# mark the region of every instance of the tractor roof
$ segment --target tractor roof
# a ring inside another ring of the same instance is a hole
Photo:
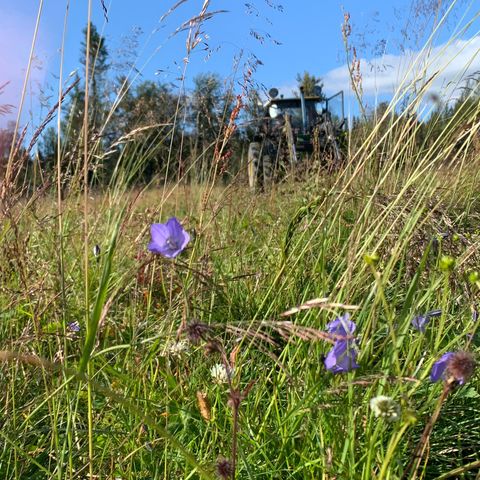
[[[270,103],[280,103],[285,102],[283,103],[290,102],[300,102],[300,97],[290,97],[286,98],[279,97],[272,99],[269,100]],[[323,101],[323,97],[313,96],[304,97],[306,101],[321,102]]]
[[[265,107],[268,107],[273,104],[276,104],[280,106],[283,104],[298,104],[300,107],[301,101],[300,97],[289,97],[287,98],[277,97],[272,99],[270,99],[265,103]],[[315,96],[309,96],[304,98],[307,103],[319,103],[324,101],[323,97]]]

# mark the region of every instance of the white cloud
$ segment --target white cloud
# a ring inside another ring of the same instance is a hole
[[[457,40],[432,48],[428,51],[407,51],[400,55],[386,55],[368,60],[364,58],[360,59],[363,93],[367,100],[379,97],[383,99],[390,97],[401,87],[404,91],[414,84],[418,91],[427,80],[432,79],[428,92],[440,93],[446,102],[459,96],[458,87],[464,84],[467,77],[476,74],[480,77],[480,34],[467,40]],[[344,65],[319,75],[323,80],[325,92],[329,94],[334,94],[340,90],[344,91],[348,99],[352,99],[352,90],[348,67]],[[286,96],[290,96],[298,90],[297,82],[279,87],[280,93]]]
[[[368,96],[385,95],[391,95],[401,87],[405,88],[417,81],[418,88],[427,80],[435,76],[429,90],[443,93],[449,96],[464,81],[467,76],[480,72],[480,34],[468,40],[457,40],[432,48],[428,51],[414,52],[408,51],[400,55],[385,55],[371,60],[361,59],[360,64],[362,79],[362,86],[364,94]],[[329,90],[335,89],[349,91],[351,86],[347,65],[331,70],[322,76],[325,86]]]

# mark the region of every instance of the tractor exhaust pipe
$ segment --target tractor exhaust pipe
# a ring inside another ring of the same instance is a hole
[[[302,133],[305,134],[307,133],[307,115],[305,98],[303,85],[299,87],[300,93],[301,108],[302,116]]]

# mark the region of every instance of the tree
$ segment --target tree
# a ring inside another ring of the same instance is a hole
[[[94,131],[97,131],[102,124],[105,116],[105,107],[108,96],[108,92],[106,86],[106,76],[109,67],[108,60],[108,51],[106,46],[104,37],[99,34],[95,25],[90,22],[90,40],[88,57],[88,79],[90,88],[89,91],[89,113],[90,121]],[[85,67],[86,63],[87,53],[88,27],[83,28],[84,39],[82,42],[82,47],[80,61]]]
[[[49,127],[42,133],[42,138],[39,145],[39,152],[40,160],[44,169],[51,170],[54,168],[55,160],[56,160],[58,143],[57,142],[57,132],[55,127]]]
[[[14,121],[8,121],[6,127],[0,129],[0,180],[4,178],[8,168],[8,163],[12,153],[13,157],[13,164],[10,165],[10,181],[12,181],[18,185],[19,179],[24,177],[30,158],[22,144],[19,144],[19,137],[15,135],[15,127],[16,125]],[[11,151],[12,143],[15,137],[15,143],[13,146],[13,153]]]
[[[194,79],[194,88],[191,106],[192,112],[191,114],[197,136],[206,147],[208,143],[214,142],[218,135],[223,112],[222,103],[222,94],[221,81],[218,75],[210,73],[197,75]]]
[[[150,181],[154,176],[166,171],[168,166],[169,173],[175,172],[180,144],[180,136],[179,120],[182,116],[180,111],[177,114],[178,96],[173,93],[168,85],[150,81],[144,81],[136,86],[133,91],[129,90],[124,94],[113,120],[120,134],[117,133],[117,137],[124,135],[127,139],[125,147],[135,152],[135,156],[141,163],[141,175],[144,181]],[[119,84],[124,84],[124,78],[119,78]],[[114,155],[109,162],[115,161]]]
[[[228,92],[224,92],[222,88],[222,81],[218,75],[211,73],[197,75],[194,79],[194,89],[191,100],[190,111],[190,120],[193,127],[193,145],[191,149],[191,156],[195,166],[197,180],[204,181],[207,176],[207,171],[210,165],[208,161],[207,152],[212,145],[218,140],[223,124],[223,120],[228,118],[231,108],[232,99]],[[213,159],[213,148],[211,152]]]
[[[68,105],[68,124],[64,126],[69,137],[75,142],[81,139],[83,129],[86,82],[89,81],[89,100],[88,104],[89,114],[89,132],[96,133],[101,129],[106,115],[106,107],[108,96],[106,89],[106,76],[108,69],[108,51],[105,44],[105,39],[98,32],[95,26],[91,22],[90,27],[90,41],[88,59],[88,77],[83,79],[82,83],[75,87]],[[85,75],[85,70],[87,55],[87,40],[88,30],[86,26],[83,30],[84,40],[82,40],[80,61],[83,67],[80,72],[80,75]]]
[[[81,171],[79,167],[82,156],[84,140],[84,118],[86,82],[89,86],[88,113],[88,133],[90,151],[95,150],[97,157],[102,149],[105,136],[104,130],[109,96],[107,85],[108,55],[104,37],[99,34],[97,28],[91,22],[90,27],[90,37],[88,57],[88,71],[85,79],[86,68],[88,27],[83,28],[84,41],[82,39],[80,61],[83,67],[79,71],[79,75],[82,79],[71,92],[70,98],[66,103],[60,132],[62,147],[64,168],[63,173],[68,177]],[[55,150],[52,131],[46,134],[41,150],[42,161],[47,165],[53,165],[55,161],[53,157]],[[97,170],[92,161],[91,170]]]
[[[5,128],[0,129],[0,179],[2,179],[5,175],[6,170],[11,147],[14,138],[15,128],[15,122],[10,121]]]
[[[296,80],[297,80],[299,88],[303,86],[303,89],[305,96],[319,96],[323,99],[325,99],[323,92],[323,82],[321,78],[304,71],[304,74],[297,74]]]
[[[8,159],[13,140],[15,131],[15,121],[9,121],[5,128],[0,128],[0,160],[4,161]]]

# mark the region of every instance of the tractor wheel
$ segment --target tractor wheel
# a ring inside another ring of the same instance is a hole
[[[337,168],[338,169],[343,162],[342,154],[337,141],[334,138],[333,142],[333,146],[335,163],[335,168]]]
[[[262,186],[261,183],[261,179],[262,169],[260,153],[261,149],[261,145],[257,142],[249,143],[248,156],[248,177],[249,185],[251,189],[256,189]]]
[[[342,154],[338,144],[334,129],[332,124],[329,121],[325,126],[325,130],[328,148],[326,149],[329,153],[331,165],[334,169],[338,169],[342,162]]]
[[[281,151],[281,139],[279,140],[280,144],[277,143],[273,140],[266,138],[262,146],[262,159],[260,172],[262,181],[262,187],[265,189],[270,189],[274,184],[278,174],[277,169],[279,166],[279,154]]]
[[[264,188],[269,188],[273,185],[274,179],[274,159],[272,159],[271,155],[267,154],[262,156],[263,184]]]

